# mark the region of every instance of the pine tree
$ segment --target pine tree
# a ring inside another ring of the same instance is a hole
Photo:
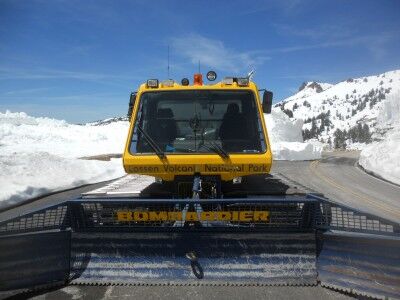
[[[345,148],[345,137],[344,132],[343,132],[339,129],[337,129],[334,134],[334,146],[336,149]]]
[[[311,138],[310,135],[310,131],[307,129],[306,129],[302,131],[303,140],[305,141]]]
[[[284,109],[283,111],[287,116],[288,114],[289,118],[293,118],[293,112],[289,109]]]
[[[364,142],[366,143],[370,143],[371,141],[371,134],[369,128],[370,127],[366,124],[364,124],[363,127]]]
[[[312,122],[310,134],[312,138],[316,137],[317,133],[317,128],[315,119],[313,120],[312,121]]]
[[[363,131],[361,123],[358,123],[357,128],[357,132],[356,130],[357,134],[356,133],[357,138],[356,141],[359,142],[363,142],[364,134],[363,136]]]

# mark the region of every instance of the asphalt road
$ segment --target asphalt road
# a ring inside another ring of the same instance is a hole
[[[355,151],[341,151],[337,152],[328,152],[324,153],[322,159],[313,161],[275,161],[271,172],[285,177],[298,184],[301,190],[307,190],[319,193],[332,200],[351,207],[389,219],[396,222],[400,222],[400,186],[389,183],[366,173],[356,165],[358,160],[359,152]],[[8,219],[12,217],[17,216],[38,208],[55,204],[78,197],[82,193],[104,186],[107,182],[81,187],[39,198],[24,205],[4,211],[0,211],[0,221]]]
[[[400,187],[383,181],[367,174],[356,166],[358,152],[339,152],[335,153],[325,153],[321,160],[313,161],[275,161],[272,172],[277,173],[312,191],[322,193],[327,197],[337,202],[399,222],[400,218]],[[77,299],[81,298],[90,299],[126,299],[130,298],[153,299],[241,299],[245,298],[260,299],[348,299],[348,295],[333,291],[320,286],[302,287],[214,287],[194,286],[190,287],[184,286],[175,287],[165,286],[114,286],[110,287],[98,286],[70,286],[46,292],[24,295],[38,299]],[[79,196],[79,194],[101,186],[106,183],[101,183],[91,186],[83,187],[55,194],[0,213],[0,221],[11,217],[20,215],[33,209],[54,204]]]
[[[356,165],[360,153],[356,151],[346,152],[330,152],[324,153],[322,159],[314,161],[276,161],[272,170],[273,173],[278,173],[316,192],[322,193],[326,197],[332,200],[365,212],[374,214],[396,222],[400,222],[400,187],[372,176],[366,173]]]
[[[199,299],[271,299],[278,300],[283,299],[302,299],[306,300],[315,299],[352,299],[348,296],[319,286],[303,287],[282,286],[260,287],[236,287],[194,286],[189,287],[181,286],[86,286],[70,286],[57,290],[48,293],[32,295],[32,299],[88,299],[90,300],[105,299]]]

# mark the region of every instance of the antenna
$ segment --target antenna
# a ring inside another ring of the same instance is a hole
[[[170,57],[169,44],[168,46],[167,55],[168,59],[167,72],[167,77],[169,80],[170,76]]]
[[[253,69],[248,73],[247,77],[249,80],[253,80],[252,79],[255,73],[255,69]]]

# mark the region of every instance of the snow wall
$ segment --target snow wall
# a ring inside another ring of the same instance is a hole
[[[286,114],[279,109],[274,108],[270,114],[263,114],[266,121],[270,142],[273,153],[273,160],[312,160],[321,158],[322,146],[309,142],[303,142],[302,132],[303,120],[298,120],[292,121]]]
[[[23,112],[15,113],[8,111],[0,114],[0,208],[4,206],[52,192],[81,185],[113,179],[125,175],[120,158],[109,161],[85,160],[79,159],[80,157],[123,152],[129,123],[125,121],[117,121],[98,126],[94,123],[82,125],[70,124],[64,121],[48,118],[37,118],[29,116]],[[302,123],[298,121],[293,123],[283,112],[273,111],[271,115],[266,115],[270,139],[275,159],[284,160],[306,160],[319,158],[321,150],[309,143],[303,143],[301,132]]]
[[[78,159],[79,157],[110,153],[121,153],[124,146],[126,135],[128,131],[128,122],[116,122],[103,126],[81,125],[69,124],[65,121],[46,118],[35,118],[23,113],[13,113],[8,111],[0,114],[0,208],[14,204],[21,201],[59,190],[65,189],[87,184],[109,180],[125,175],[121,159],[113,159],[109,161],[86,160]]]
[[[366,170],[385,179],[397,184],[400,184],[400,94],[398,93],[387,98],[377,118],[377,127],[381,130],[387,131],[383,140],[367,145],[362,151],[360,155],[359,164]]]

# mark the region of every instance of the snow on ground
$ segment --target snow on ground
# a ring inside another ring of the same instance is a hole
[[[5,113],[0,113],[0,155],[10,155],[15,152],[33,153],[40,152],[46,152],[64,157],[79,157],[103,154],[107,153],[122,153],[124,146],[129,126],[129,122],[123,121],[113,122],[103,126],[97,126],[92,124],[80,125],[70,124],[62,120],[46,118],[35,118],[23,113],[12,113],[8,111]]]
[[[273,160],[309,160],[321,158],[322,147],[315,143],[307,142],[303,142],[302,131],[303,121],[299,120],[291,121],[289,117],[278,108],[274,108],[270,114],[264,114],[267,125],[270,143],[273,153]]]
[[[388,133],[386,139],[380,142],[376,142],[369,145],[365,147],[362,151],[360,155],[359,163],[362,167],[368,171],[380,176],[385,179],[395,183],[400,184],[400,127]]]
[[[81,160],[70,158],[65,158],[44,152],[38,152],[36,153],[16,153],[13,155],[0,155],[0,207],[14,204],[22,200],[28,199],[54,191],[73,187],[112,179],[120,177],[124,175],[124,171],[120,159],[113,159],[109,161]]]
[[[359,164],[366,170],[394,183],[400,184],[400,92],[388,98],[385,102],[377,118],[378,122],[377,127],[380,131],[385,132],[384,139],[366,146],[362,151],[360,155]]]
[[[0,207],[12,204],[27,199],[45,194],[54,191],[90,183],[113,179],[124,175],[125,173],[120,159],[105,161],[82,160],[77,157],[113,153],[122,153],[128,128],[128,122],[121,121],[113,122],[100,126],[94,124],[79,125],[69,124],[65,121],[46,118],[35,118],[23,113],[13,113],[8,111],[0,114]]]
[[[129,125],[127,121],[116,119],[111,121],[81,125],[70,124],[64,121],[48,118],[35,118],[23,113],[13,113],[8,111],[0,114],[0,207],[55,191],[85,184],[108,180],[125,175],[120,158],[109,161],[98,161],[77,159],[80,157],[114,153],[122,153]],[[282,112],[277,109],[273,111],[271,115],[266,115],[274,159],[285,160],[307,160],[319,158],[322,150],[311,143],[303,143],[301,131],[302,121],[293,122]]]

